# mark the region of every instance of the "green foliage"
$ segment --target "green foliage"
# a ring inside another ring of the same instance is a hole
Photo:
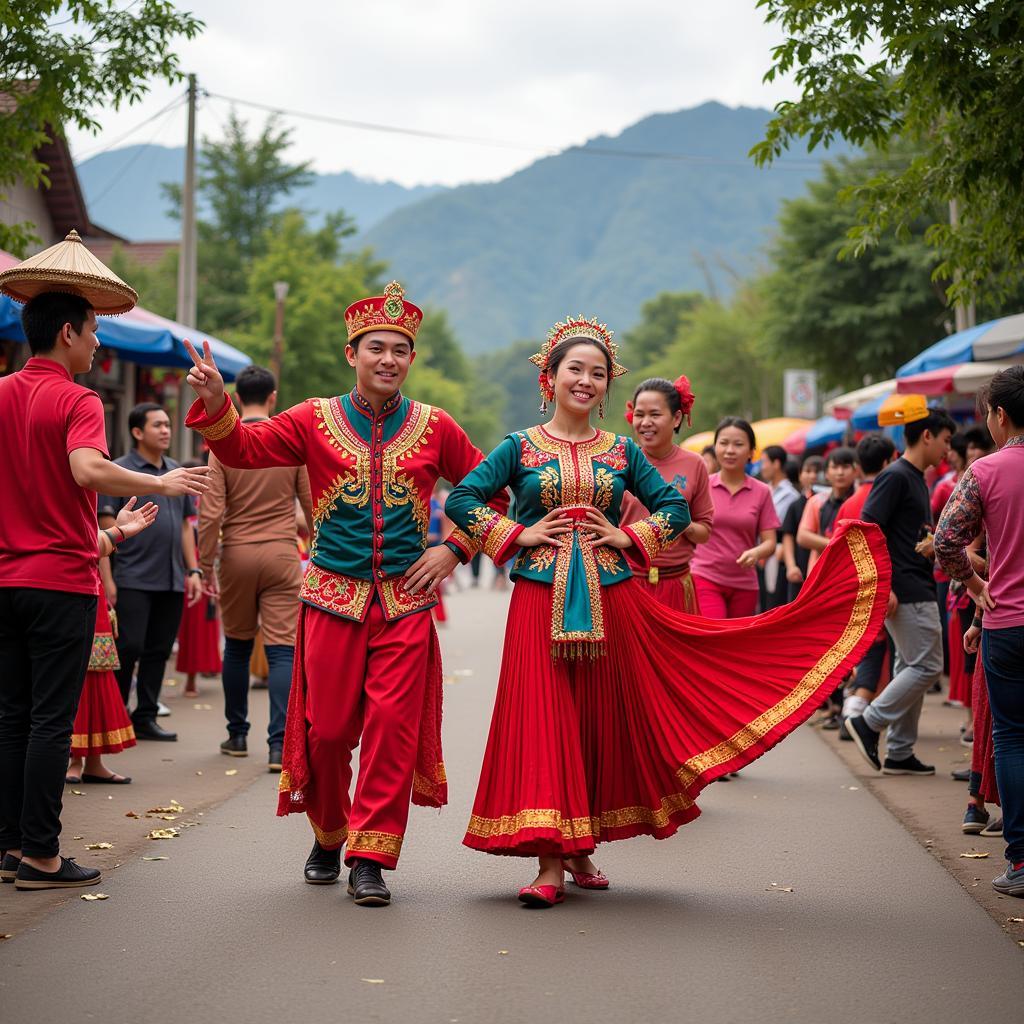
[[[164,0],[139,0],[122,8],[110,0],[5,0],[0,3],[0,90],[15,107],[0,118],[0,190],[20,181],[31,187],[49,184],[45,166],[37,159],[36,150],[68,125],[95,132],[100,126],[91,111],[137,103],[146,92],[149,80],[155,77],[174,82],[181,77],[177,58],[169,49],[175,36],[193,37],[200,32],[203,23]],[[0,226],[0,247],[21,255],[37,238],[30,222]]]
[[[139,293],[139,303],[152,312],[172,320],[176,318],[178,258],[177,250],[169,250],[155,266],[145,266],[138,263],[119,245],[115,245],[108,263],[110,269],[129,284]]]
[[[645,366],[651,364],[665,353],[683,326],[690,321],[693,313],[705,300],[705,296],[698,292],[663,292],[641,306],[641,319],[636,325],[623,335],[620,359],[626,366]]]
[[[489,387],[499,389],[504,399],[501,409],[500,435],[534,425],[542,419],[539,409],[538,371],[528,358],[538,350],[539,345],[536,341],[523,340],[499,350],[477,358],[477,370],[479,379]]]
[[[803,94],[798,101],[780,103],[763,139],[751,152],[762,165],[777,159],[797,139],[827,146],[841,138],[884,151],[899,137],[914,147],[914,157],[898,169],[882,169],[847,193],[856,200],[856,221],[848,228],[844,253],[859,255],[878,245],[886,234],[907,237],[923,217],[929,221],[924,240],[938,252],[933,272],[936,281],[952,282],[948,290],[952,299],[975,297],[1004,300],[1024,279],[1024,82],[1024,0],[989,0],[969,5],[932,0],[908,3],[903,0],[817,0],[758,0],[768,19],[782,29],[787,39],[776,48],[765,80],[792,73]],[[960,224],[952,227],[942,214],[953,199],[960,203]],[[869,57],[880,45],[881,56]]]

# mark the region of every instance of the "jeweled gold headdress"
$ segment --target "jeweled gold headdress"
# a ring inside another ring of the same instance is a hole
[[[396,281],[392,281],[385,287],[383,295],[362,299],[350,305],[345,312],[345,317],[349,342],[370,331],[379,330],[392,330],[403,334],[413,342],[424,317],[421,309],[404,298],[404,288]]]
[[[566,321],[556,323],[549,331],[546,339],[539,352],[530,357],[530,361],[536,365],[540,371],[538,382],[543,404],[542,411],[546,410],[546,403],[553,399],[553,389],[548,378],[548,370],[551,353],[559,345],[567,341],[588,338],[596,341],[607,349],[612,361],[611,378],[616,378],[628,372],[626,368],[617,362],[617,346],[612,340],[613,332],[595,318],[587,319],[581,314],[575,318],[567,317]]]

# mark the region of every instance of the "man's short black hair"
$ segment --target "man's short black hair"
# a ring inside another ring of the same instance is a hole
[[[965,439],[967,447],[974,447],[990,453],[994,450],[995,446],[994,442],[987,428],[983,426],[975,426],[965,431],[963,435]]]
[[[983,395],[986,403],[993,411],[1001,407],[1015,428],[1024,427],[1024,365],[1015,365],[996,373]]]
[[[277,386],[274,376],[269,369],[256,365],[249,365],[240,371],[236,378],[235,385],[235,390],[241,403],[245,405],[265,405]]]
[[[824,460],[818,455],[808,455],[803,460],[801,464],[801,470],[806,469],[811,469],[820,473],[824,466]]]
[[[950,444],[950,448],[958,454],[961,459],[966,459],[967,445],[967,441],[965,433],[958,431],[951,436]]]
[[[867,476],[877,475],[891,459],[895,453],[895,446],[891,439],[881,434],[868,434],[859,441],[856,448],[857,461],[860,465],[863,473]]]
[[[945,410],[933,407],[929,409],[929,413],[927,417],[909,423],[904,426],[904,437],[908,446],[916,445],[926,430],[937,436],[944,430],[948,430],[951,435],[957,430],[957,424]]]
[[[42,355],[54,350],[59,335],[65,324],[70,324],[76,334],[80,333],[92,307],[86,299],[74,294],[62,292],[43,292],[31,299],[24,307],[21,318],[23,330],[33,355]]]
[[[149,413],[154,412],[161,412],[166,411],[158,404],[150,402],[145,402],[136,405],[130,411],[128,415],[128,421],[129,433],[131,434],[133,447],[136,447],[138,442],[131,433],[136,428],[144,431]]]
[[[762,450],[762,457],[773,462],[781,463],[784,468],[789,454],[785,450],[781,445],[769,445]]]
[[[856,465],[857,459],[855,451],[851,447],[840,446],[827,453],[825,464],[826,468],[831,465],[850,466]]]

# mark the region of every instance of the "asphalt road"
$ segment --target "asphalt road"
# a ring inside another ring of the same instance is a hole
[[[451,623],[443,634],[446,659],[446,753],[453,803],[441,813],[414,809],[400,869],[390,877],[396,902],[388,909],[356,908],[340,887],[306,887],[300,873],[311,839],[303,818],[275,819],[273,777],[261,775],[176,839],[152,843],[103,881],[106,902],[72,900],[0,947],[0,1020],[129,1022],[436,1022],[445,1023],[602,1020],[904,1024],[971,1021],[999,1024],[1021,1021],[1024,954],[807,728],[727,784],[714,785],[701,799],[704,815],[666,843],[641,839],[600,848],[597,861],[613,880],[609,893],[572,893],[564,905],[545,911],[526,910],[514,900],[515,889],[533,876],[530,862],[479,855],[460,846],[486,733],[504,619],[505,597],[486,590],[451,595]],[[5,885],[0,900],[34,898]]]

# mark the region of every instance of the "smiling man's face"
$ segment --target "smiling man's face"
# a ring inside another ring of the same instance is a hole
[[[412,342],[403,334],[396,331],[380,330],[369,332],[356,339],[356,345],[346,345],[346,358],[356,372],[357,387],[364,397],[386,399],[395,394],[401,387],[415,358]]]

